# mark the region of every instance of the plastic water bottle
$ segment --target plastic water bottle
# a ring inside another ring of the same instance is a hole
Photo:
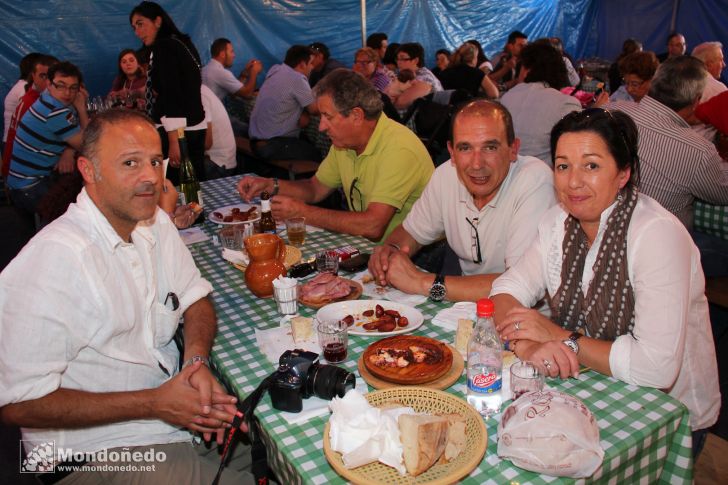
[[[468,344],[467,381],[467,402],[473,406],[481,415],[487,418],[500,412],[502,401],[502,343],[494,325],[493,316],[494,306],[492,301],[484,298],[477,301],[477,321]]]

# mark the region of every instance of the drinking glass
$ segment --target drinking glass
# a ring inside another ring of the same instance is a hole
[[[276,281],[274,281],[273,286],[275,299],[279,313],[283,315],[295,315],[298,311],[298,303],[297,299],[298,295],[298,285],[294,282],[291,286],[283,287],[276,286]]]
[[[291,245],[295,247],[300,247],[304,245],[306,234],[306,230],[305,217],[295,217],[284,220],[285,222],[288,240]]]
[[[223,248],[236,251],[241,251],[242,249],[244,228],[240,225],[233,225],[227,226],[219,230],[218,235]]]
[[[511,391],[513,400],[517,399],[522,395],[531,391],[539,391],[543,390],[544,384],[544,376],[532,362],[526,361],[519,361],[510,366],[510,379]]]
[[[348,346],[348,326],[345,321],[337,320],[326,320],[324,321],[319,321],[317,328],[319,342],[325,359],[330,363],[339,363],[345,360],[347,356]]]
[[[338,274],[339,259],[337,254],[333,252],[328,251],[324,251],[318,253],[316,257],[316,266],[317,270],[321,273],[331,273],[335,275]]]

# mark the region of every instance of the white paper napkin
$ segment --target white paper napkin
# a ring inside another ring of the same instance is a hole
[[[458,319],[469,319],[475,322],[476,318],[476,304],[473,302],[457,302],[452,307],[444,309],[437,313],[432,320],[433,323],[446,329],[456,331],[458,326]]]
[[[342,398],[335,397],[330,403],[332,414],[329,420],[330,426],[330,432],[329,436],[332,449],[341,453],[344,464],[347,468],[353,468],[377,461],[394,468],[402,475],[406,474],[402,453],[402,448],[397,421],[398,417],[403,414],[418,414],[410,407],[400,407],[383,410],[370,405],[359,391],[352,389]]]
[[[325,416],[329,414],[329,405],[330,401],[324,400],[314,396],[312,396],[307,399],[303,399],[302,411],[298,413],[280,412],[281,417],[289,424],[299,424],[319,416]]]
[[[314,330],[311,337],[298,342],[294,342],[289,319],[293,316],[285,316],[281,318],[281,322],[279,327],[264,330],[256,328],[255,333],[258,346],[262,352],[270,362],[277,366],[281,355],[285,351],[297,348],[317,353],[321,351],[318,341],[318,336],[316,331]]]
[[[427,300],[427,297],[422,295],[414,295],[405,293],[392,287],[383,287],[378,285],[373,281],[363,283],[363,278],[369,274],[368,269],[354,275],[351,279],[361,284],[363,288],[363,294],[374,299],[383,299],[413,306],[419,305]]]
[[[203,230],[198,227],[192,227],[181,231],[180,229],[179,234],[185,244],[185,245],[189,245],[197,243],[206,241],[210,239]]]
[[[234,264],[242,265],[247,266],[249,262],[249,258],[245,252],[241,251],[232,250],[227,248],[222,248],[222,258]]]

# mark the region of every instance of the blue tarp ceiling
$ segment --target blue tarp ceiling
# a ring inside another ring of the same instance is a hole
[[[564,40],[566,49],[576,58],[596,56],[612,59],[617,55],[625,38],[634,37],[643,41],[645,49],[663,52],[673,17],[677,29],[685,34],[689,47],[708,40],[719,40],[728,46],[728,0],[700,0],[686,1],[656,0],[554,0],[488,1],[482,0],[368,0],[366,4],[367,33],[379,31],[387,32],[391,42],[419,41],[426,48],[428,66],[434,64],[434,50],[444,47],[452,49],[471,37],[480,40],[489,56],[500,50],[509,32],[515,28],[527,33],[531,39],[544,36],[559,36]],[[205,62],[209,59],[209,45],[217,36],[232,39],[238,55],[233,70],[238,72],[250,57],[260,58],[266,67],[279,62],[290,44],[320,41],[328,45],[333,56],[350,65],[355,51],[361,44],[361,9],[359,0],[160,0],[182,31],[190,34]],[[0,0],[0,100],[18,77],[17,63],[22,56],[32,51],[46,52],[75,63],[81,68],[91,95],[107,94],[115,74],[117,53],[124,48],[141,46],[129,25],[128,14],[137,1],[106,0],[102,1],[74,0]]]

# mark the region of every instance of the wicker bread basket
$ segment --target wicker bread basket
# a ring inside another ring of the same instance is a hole
[[[466,417],[466,445],[461,454],[452,462],[445,464],[437,464],[419,476],[413,477],[409,475],[401,476],[395,469],[378,462],[351,469],[345,468],[340,453],[332,451],[329,436],[330,426],[327,422],[324,432],[324,449],[325,455],[330,464],[341,476],[355,484],[369,485],[380,484],[434,484],[441,485],[454,483],[468,474],[482,461],[487,447],[487,430],[482,418],[466,401],[447,392],[421,387],[397,387],[371,392],[365,396],[372,406],[379,407],[389,404],[396,404],[412,407],[415,411],[441,415],[455,413]]]

